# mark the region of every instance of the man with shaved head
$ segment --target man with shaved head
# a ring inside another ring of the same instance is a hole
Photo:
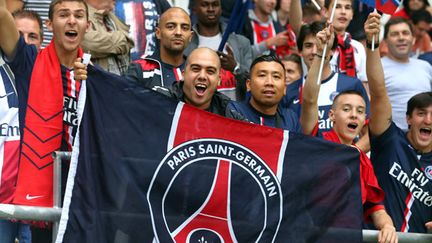
[[[229,97],[217,91],[217,87],[220,81],[220,74],[221,64],[218,56],[216,52],[206,47],[200,47],[191,52],[186,61],[184,71],[182,72],[183,80],[175,83],[170,87],[153,86],[151,81],[141,84],[158,92],[206,111],[223,116],[240,120],[244,120],[243,116],[227,107],[230,101]]]
[[[140,83],[151,84],[150,86],[156,86],[169,87],[174,83],[182,79],[182,71],[184,68],[184,63],[185,59],[183,53],[190,41],[192,36],[192,27],[190,18],[187,12],[180,8],[176,7],[172,7],[162,14],[156,29],[156,36],[159,42],[159,49],[155,51],[152,55],[142,57],[138,60],[132,63],[126,73],[127,77]]]
[[[229,97],[217,91],[217,87],[220,81],[220,73],[221,65],[218,54],[211,49],[206,47],[201,47],[192,51],[185,62],[185,68],[181,75],[185,78],[177,82],[173,83],[170,87],[165,87],[158,85],[154,85],[152,79],[145,79],[137,84],[153,90],[167,96],[191,105],[199,109],[205,110],[212,113],[239,120],[246,120],[244,116],[232,109],[228,108],[230,101]],[[80,79],[87,79],[87,73],[86,66],[80,62],[76,62],[74,67],[75,73],[75,78]]]

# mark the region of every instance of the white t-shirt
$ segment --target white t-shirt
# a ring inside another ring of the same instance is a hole
[[[366,70],[366,54],[364,46],[358,41],[353,39],[351,39],[351,45],[353,46],[354,52],[354,58],[356,66],[356,72],[357,78],[361,80],[362,81],[367,81]],[[332,58],[330,62],[330,64],[332,67],[333,71],[338,71],[338,60],[339,54],[338,50],[335,50],[335,51]]]
[[[392,107],[392,117],[397,126],[403,130],[407,130],[408,126],[406,122],[406,113],[408,100],[415,95],[422,92],[427,92],[432,90],[432,66],[425,61],[417,59],[410,58],[408,63],[399,63],[387,57],[381,58],[383,67],[385,79],[385,84]]]
[[[197,33],[199,40],[199,46],[197,47],[207,47],[213,50],[217,51],[222,40],[222,36],[221,33],[211,37],[208,37],[200,35]]]

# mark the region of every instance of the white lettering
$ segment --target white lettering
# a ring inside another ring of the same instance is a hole
[[[392,166],[389,171],[389,174],[406,187],[412,192],[414,198],[423,203],[427,206],[432,206],[432,197],[428,191],[423,190],[422,186],[426,185],[428,178],[424,175],[422,171],[416,168],[410,174],[406,173],[398,163],[394,162]],[[416,183],[417,181],[421,186]]]
[[[401,166],[398,164],[394,162],[392,167],[391,168],[389,172],[389,174],[396,178],[397,176],[397,174],[394,174],[394,172],[401,169]]]

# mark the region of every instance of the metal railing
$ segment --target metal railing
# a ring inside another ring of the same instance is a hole
[[[61,214],[61,164],[62,160],[69,160],[71,156],[70,152],[53,152],[54,164],[54,180],[53,187],[54,206],[53,208],[45,207],[25,206],[6,204],[0,204],[0,218],[5,219],[32,220],[54,222],[53,231],[53,242],[55,242],[58,229],[58,225]],[[406,233],[397,232],[400,243],[432,243],[432,234]],[[376,243],[379,231],[373,230],[362,230],[363,242],[370,243]]]
[[[71,158],[71,152],[67,152],[55,151],[52,156],[53,156],[54,161],[53,176],[53,209],[59,209],[61,214],[62,202],[62,189],[61,185],[62,179],[62,161],[65,160],[70,160]],[[53,227],[52,236],[53,242],[55,242],[59,226],[60,215],[57,220],[53,221]]]

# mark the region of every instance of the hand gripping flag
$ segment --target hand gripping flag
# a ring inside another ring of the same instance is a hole
[[[88,80],[81,93],[87,95],[83,112],[78,139],[74,148],[59,233],[56,242],[255,242],[361,242],[362,211],[359,181],[359,154],[355,149],[290,132],[224,118],[198,109],[129,83],[125,80],[89,66]]]
[[[375,8],[381,12],[392,15],[397,9],[401,3],[401,1],[397,0],[360,0],[364,3],[369,6],[373,8]]]

